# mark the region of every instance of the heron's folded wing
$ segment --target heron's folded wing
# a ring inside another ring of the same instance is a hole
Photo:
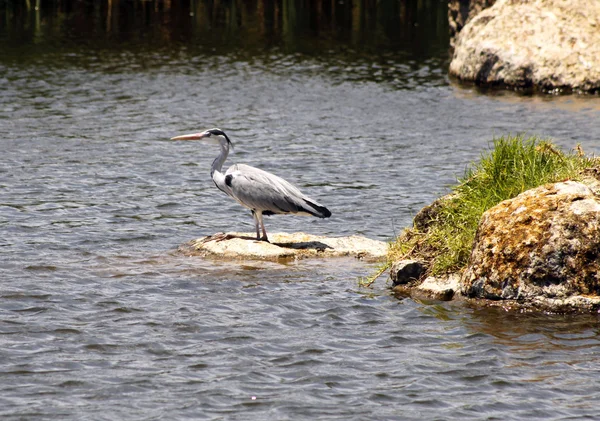
[[[301,193],[299,189],[289,183],[278,176],[256,168],[245,165],[235,165],[226,175],[229,181],[234,198],[247,207],[252,209],[277,213],[294,213],[315,214],[314,210],[310,209],[308,198]]]

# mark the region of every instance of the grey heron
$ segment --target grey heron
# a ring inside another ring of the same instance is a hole
[[[202,132],[177,136],[170,140],[212,140],[220,145],[220,153],[213,162],[211,168],[211,176],[217,188],[230,196],[243,206],[251,210],[255,223],[257,240],[269,241],[263,220],[263,215],[286,214],[311,215],[322,218],[330,217],[331,213],[327,208],[302,193],[299,189],[283,179],[273,174],[245,164],[234,164],[223,175],[222,167],[228,156],[232,143],[224,131],[214,128]],[[262,229],[262,237],[259,235]]]

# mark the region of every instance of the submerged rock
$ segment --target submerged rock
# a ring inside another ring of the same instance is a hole
[[[388,247],[386,242],[369,239],[361,236],[335,237],[318,236],[304,233],[273,233],[269,235],[271,242],[257,241],[253,234],[232,232],[216,234],[192,241],[180,248],[183,252],[232,259],[270,260],[295,259],[313,257],[335,257],[350,256],[370,260],[380,260],[385,258]]]
[[[461,291],[465,296],[497,300],[514,300],[552,310],[563,311],[573,308],[591,309],[600,307],[600,197],[598,185],[589,186],[578,182],[568,181],[542,186],[525,192],[512,199],[503,202],[485,212],[480,222],[468,266],[461,279]]]
[[[600,2],[596,0],[498,0],[495,4],[470,18],[456,38],[454,54],[449,68],[450,74],[462,80],[471,81],[481,85],[507,85],[519,88],[533,88],[548,91],[555,90],[600,91]]]

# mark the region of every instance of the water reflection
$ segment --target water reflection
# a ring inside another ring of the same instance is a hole
[[[498,344],[509,347],[515,352],[536,352],[586,349],[597,348],[600,344],[600,330],[598,326],[598,316],[592,315],[566,315],[526,314],[494,308],[475,308],[465,322],[469,329],[476,333],[483,333],[492,337]]]
[[[446,52],[448,44],[447,8],[445,2],[433,0],[384,0],[326,1],[304,2],[285,0],[216,1],[212,0],[133,1],[111,0],[104,2],[82,1],[51,1],[29,0],[25,2],[0,2],[0,39],[13,46],[29,44],[46,46],[63,41],[102,43],[113,48],[122,43],[132,43],[151,46],[176,44],[201,45],[210,52],[222,52],[234,49],[258,50],[276,47],[287,53],[293,52],[312,53],[344,48],[348,48],[376,53],[383,49],[402,50],[420,58]]]
[[[597,95],[547,95],[531,94],[526,92],[507,89],[491,88],[485,89],[470,84],[459,82],[451,79],[453,93],[457,98],[469,100],[476,100],[484,96],[494,101],[497,101],[506,105],[506,107],[525,106],[545,111],[560,110],[577,113],[589,113],[591,118],[599,118],[600,108],[600,102]]]

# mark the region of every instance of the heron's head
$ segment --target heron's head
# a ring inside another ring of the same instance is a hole
[[[233,145],[228,137],[225,132],[218,128],[214,128],[202,132],[190,134],[182,135],[171,138],[171,140],[204,140],[213,141],[218,144],[225,146]]]

